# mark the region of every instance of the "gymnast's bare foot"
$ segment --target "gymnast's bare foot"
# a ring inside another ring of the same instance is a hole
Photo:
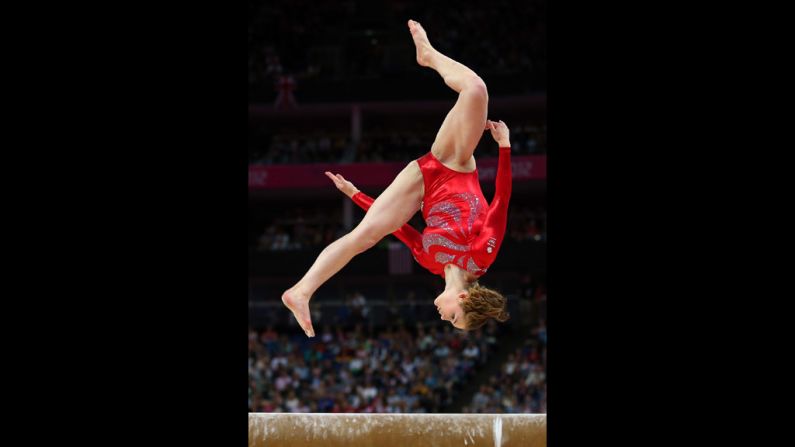
[[[308,303],[311,297],[309,293],[305,293],[297,284],[283,293],[282,300],[285,305],[293,314],[301,327],[309,338],[315,336],[311,320],[311,316]]]
[[[435,51],[435,50],[430,44],[426,33],[422,26],[417,22],[409,19],[408,24],[416,49],[416,58],[419,65],[427,67],[431,67],[431,60]]]

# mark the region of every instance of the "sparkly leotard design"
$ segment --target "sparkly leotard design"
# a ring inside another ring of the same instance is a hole
[[[499,148],[499,160],[497,169],[495,194],[492,203],[488,206],[480,187],[477,169],[469,174],[451,170],[438,161],[430,152],[417,160],[423,176],[425,192],[421,209],[427,226],[421,234],[407,223],[393,234],[408,246],[417,262],[431,272],[444,277],[444,265],[455,264],[478,277],[485,273],[496,257],[506,230],[508,204],[511,193],[511,178],[510,147]],[[374,200],[360,191],[352,197],[355,203],[365,210],[369,209]]]

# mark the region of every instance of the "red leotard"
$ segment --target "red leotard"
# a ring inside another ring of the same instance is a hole
[[[500,147],[495,194],[491,205],[487,204],[480,187],[477,170],[470,173],[462,173],[451,170],[438,161],[430,152],[417,160],[423,176],[425,192],[421,208],[427,227],[421,234],[407,223],[393,234],[408,246],[417,262],[431,272],[444,277],[444,265],[455,264],[478,277],[484,274],[493,262],[501,245],[506,227],[508,206],[511,193],[511,176],[510,147]],[[351,199],[366,211],[375,200],[358,191]]]

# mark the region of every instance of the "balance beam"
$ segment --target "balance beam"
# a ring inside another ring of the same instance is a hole
[[[312,446],[335,447],[412,447],[416,446],[441,447],[546,447],[546,414],[400,414],[306,413],[249,413],[248,447],[299,447]]]

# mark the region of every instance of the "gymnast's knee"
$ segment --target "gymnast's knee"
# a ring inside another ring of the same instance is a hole
[[[488,100],[488,90],[486,85],[482,78],[476,75],[474,75],[467,78],[465,82],[465,86],[462,92],[474,97],[484,100]]]
[[[349,235],[351,236],[354,246],[358,253],[364,252],[377,244],[383,237],[376,229],[358,226]]]

